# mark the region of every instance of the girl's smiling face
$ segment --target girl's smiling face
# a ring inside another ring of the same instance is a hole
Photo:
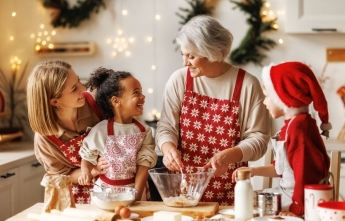
[[[121,115],[121,119],[130,119],[130,123],[131,122],[131,118],[135,116],[139,116],[143,114],[143,106],[145,102],[145,96],[142,92],[142,88],[140,83],[136,78],[132,77],[124,78],[121,82],[122,88],[123,86],[123,91],[120,97],[116,98],[118,99],[118,103],[119,105],[117,106],[119,111],[115,114],[115,118],[120,117],[120,116],[117,116],[117,113]],[[117,122],[119,121],[114,120]]]

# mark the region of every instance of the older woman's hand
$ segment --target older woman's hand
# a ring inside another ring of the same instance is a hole
[[[226,149],[215,154],[204,167],[205,168],[213,168],[215,171],[213,176],[217,177],[220,176],[224,175],[227,171],[228,170],[228,166],[230,163],[234,163],[239,162],[242,158],[243,157],[242,152],[239,147],[234,147],[232,148]]]
[[[228,168],[229,163],[227,163],[226,157],[224,153],[220,152],[216,154],[210,159],[210,161],[203,167],[206,168],[213,168],[215,171],[213,175],[215,177],[221,176],[222,175],[226,173]]]
[[[162,152],[164,156],[163,159],[163,163],[169,170],[173,170],[176,171],[180,170],[183,166],[181,159],[181,155],[180,151],[175,148],[172,143],[166,143],[162,148]]]

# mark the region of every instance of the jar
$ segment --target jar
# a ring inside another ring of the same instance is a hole
[[[250,179],[250,170],[241,169],[237,171],[237,181],[235,187],[235,200],[234,204],[235,216],[235,220],[242,221],[246,220],[250,220],[253,216],[253,190],[252,185]]]

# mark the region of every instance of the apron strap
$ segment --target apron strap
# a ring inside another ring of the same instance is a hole
[[[114,122],[114,118],[110,118],[108,121],[107,127],[108,135],[114,135],[114,128],[113,126]],[[133,117],[132,122],[141,130],[139,131],[144,132],[146,131],[144,126],[135,119]]]
[[[235,86],[234,93],[232,99],[232,100],[237,101],[239,101],[240,96],[243,82],[245,74],[245,70],[244,70],[240,68],[238,72],[238,73]]]
[[[190,74],[190,70],[188,67],[187,72],[186,87],[186,91],[188,90],[193,91],[193,79]]]
[[[332,198],[334,202],[335,200],[335,194],[334,177],[333,173],[329,171],[328,175],[319,182],[319,184],[330,184],[330,179],[331,179],[333,184],[332,193]]]
[[[63,142],[54,135],[49,135],[45,137],[49,138],[54,144],[57,144],[55,145],[60,146],[64,144]]]
[[[107,125],[107,129],[108,135],[114,135],[114,126],[113,128],[114,121],[113,117],[109,119]]]
[[[90,106],[91,108],[100,120],[100,121],[104,120],[103,114],[101,112],[98,106],[93,98],[90,93],[89,93],[85,91],[84,93],[83,91],[83,94],[87,102]]]
[[[130,184],[135,183],[135,177],[129,178],[130,179],[118,180],[112,180],[107,177],[103,174],[98,177],[104,182],[110,185],[126,185]]]
[[[140,122],[133,118],[132,122],[136,124],[136,126],[138,126],[141,132],[145,132],[146,131],[145,128]]]

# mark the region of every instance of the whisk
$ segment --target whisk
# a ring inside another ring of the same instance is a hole
[[[183,171],[181,167],[180,169],[182,177],[180,185],[180,191],[182,192],[180,193],[184,195],[188,193],[188,184],[186,179],[185,178],[185,173],[184,175]]]

